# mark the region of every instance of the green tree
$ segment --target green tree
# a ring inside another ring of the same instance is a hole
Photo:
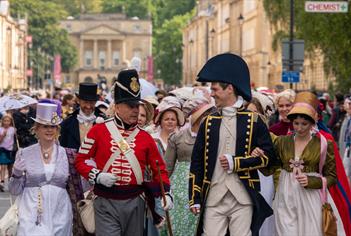
[[[295,38],[300,38],[305,40],[305,48],[313,57],[313,52],[317,47],[323,51],[325,60],[324,67],[326,72],[332,72],[336,77],[337,89],[343,92],[347,92],[351,86],[351,41],[349,40],[351,36],[351,28],[347,26],[351,20],[351,12],[335,14],[315,13],[308,13],[304,11],[304,1],[294,1],[295,5],[294,13],[295,15]],[[276,39],[288,36],[289,24],[290,0],[264,0],[264,7],[271,22],[281,30],[278,31],[279,35],[278,37],[276,33]]]
[[[93,0],[95,1],[89,0],[43,0],[41,1],[55,3],[60,6],[67,11],[68,15],[76,17],[77,16],[83,13],[96,13],[101,11],[101,0]]]
[[[41,57],[48,55],[53,56],[57,54],[61,55],[62,70],[67,71],[75,65],[77,61],[77,53],[75,47],[69,42],[67,31],[59,27],[59,20],[67,16],[67,12],[60,6],[52,2],[47,2],[40,0],[13,0],[11,3],[11,14],[15,16],[20,15],[28,15],[29,35],[33,36],[33,42],[32,49],[35,53],[33,54],[34,58]]]
[[[105,13],[125,13],[127,17],[139,17],[140,19],[144,19],[149,17],[150,15],[149,6],[150,8],[150,0],[102,0],[101,4],[102,12]]]
[[[191,11],[195,6],[196,1],[194,0],[153,0],[153,4],[155,5],[154,13],[153,15],[154,27],[161,27],[164,22],[164,21],[172,19],[174,16],[179,15],[183,15]]]
[[[174,17],[170,20],[165,20],[161,28],[155,30],[155,45],[157,45],[155,48],[155,63],[159,72],[160,70],[160,77],[164,80],[166,84],[179,85],[182,77],[182,29],[193,15],[191,11],[190,13],[183,15],[179,15]]]

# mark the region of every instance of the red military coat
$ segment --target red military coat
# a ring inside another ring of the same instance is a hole
[[[108,120],[105,123],[97,124],[91,128],[81,145],[77,155],[75,164],[77,171],[91,183],[95,184],[94,191],[97,195],[109,198],[120,199],[125,199],[134,197],[145,190],[142,186],[137,184],[136,178],[130,164],[123,154],[118,155],[106,172],[113,173],[117,176],[117,180],[114,186],[110,188],[104,186],[96,183],[96,177],[103,169],[106,163],[115,152],[120,152],[118,145],[113,139],[105,124]],[[136,126],[126,130],[114,120],[114,123],[118,128],[123,137],[127,140],[128,136],[136,129],[140,129],[135,138],[129,141],[129,146],[133,149],[140,166],[142,173],[145,173],[146,168],[149,168],[152,174],[152,179],[147,186],[155,196],[159,196],[160,192],[159,177],[156,164],[156,160],[158,160],[161,172],[161,176],[165,187],[165,192],[169,191],[170,183],[164,162],[158,151],[155,142],[151,136],[145,131]],[[96,168],[86,164],[86,160],[93,158],[96,163]]]

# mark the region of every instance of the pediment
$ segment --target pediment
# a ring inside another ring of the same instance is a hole
[[[88,29],[81,33],[81,35],[123,35],[123,33],[122,32],[112,28],[106,25],[98,25],[100,26],[93,27],[89,29]]]

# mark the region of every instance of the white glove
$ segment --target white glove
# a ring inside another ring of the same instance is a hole
[[[116,181],[117,180],[117,176],[113,175],[115,174],[109,173],[100,173],[97,178],[97,183],[100,184],[101,184],[107,187],[111,187]]]
[[[18,176],[16,177],[20,177],[22,176],[24,171],[26,170],[25,165],[25,161],[22,159],[16,159],[15,163],[14,164],[13,171],[13,175]]]
[[[173,209],[174,206],[172,198],[167,193],[165,196],[166,202],[166,203],[165,205],[162,197],[161,200],[161,204],[162,208],[166,211],[172,209]]]

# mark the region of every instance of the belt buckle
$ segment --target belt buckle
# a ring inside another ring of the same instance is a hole
[[[125,153],[130,149],[129,144],[124,140],[120,140],[122,141],[118,142],[118,146],[123,153]]]

